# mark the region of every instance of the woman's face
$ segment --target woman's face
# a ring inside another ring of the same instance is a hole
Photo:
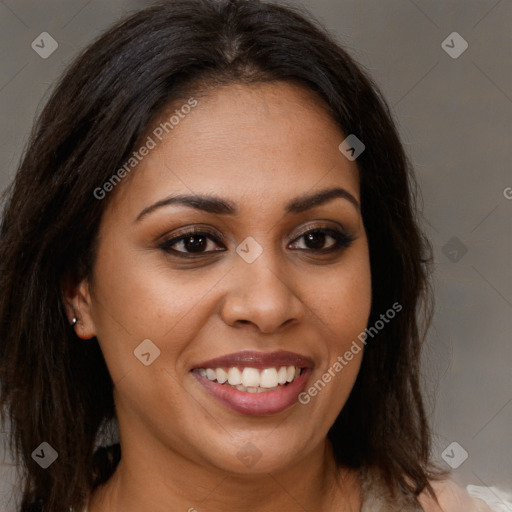
[[[91,281],[80,284],[85,303],[79,304],[81,337],[97,336],[113,380],[123,455],[158,458],[164,452],[189,463],[241,473],[266,472],[291,466],[323,447],[327,432],[345,403],[361,366],[361,350],[339,370],[336,365],[367,325],[372,298],[368,246],[361,214],[358,169],[337,148],[345,137],[312,92],[286,83],[223,86],[202,97],[161,140],[149,131],[156,144],[118,188],[102,219],[96,263]],[[307,392],[325,374],[331,374],[317,388],[317,394]],[[180,196],[199,196],[195,199],[172,200]],[[322,197],[314,199],[319,192],[334,191]],[[171,111],[153,126],[169,119]]]

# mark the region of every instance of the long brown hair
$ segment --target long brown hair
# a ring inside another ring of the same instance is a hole
[[[104,450],[94,451],[101,423],[115,417],[112,382],[97,341],[80,342],[67,320],[60,289],[65,278],[76,282],[90,275],[94,264],[96,239],[102,215],[112,194],[99,201],[93,193],[122,166],[154,117],[173,99],[191,96],[198,89],[222,84],[280,80],[298,82],[319,94],[344,134],[355,134],[367,147],[357,160],[360,176],[362,214],[369,241],[372,282],[371,326],[396,302],[402,306],[401,312],[367,346],[354,390],[328,434],[339,465],[377,468],[385,474],[390,488],[416,495],[429,486],[430,435],[419,385],[420,348],[432,311],[428,274],[428,245],[416,219],[416,184],[387,104],[370,78],[330,36],[310,18],[293,9],[259,1],[229,0],[174,0],[137,12],[107,31],[72,63],[53,93],[36,124],[19,170],[7,194],[0,231],[0,403],[11,426],[12,447],[20,462],[23,476],[22,510],[65,511],[82,507],[93,489],[110,477],[121,455],[118,447],[105,458]],[[30,456],[44,440],[58,451],[58,459],[45,471]]]

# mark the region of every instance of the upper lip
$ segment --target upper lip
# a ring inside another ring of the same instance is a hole
[[[311,358],[300,354],[287,351],[276,351],[267,353],[255,351],[241,351],[211,359],[195,365],[192,369],[205,368],[234,367],[251,367],[260,369],[264,368],[286,366],[295,366],[303,368],[314,366]]]

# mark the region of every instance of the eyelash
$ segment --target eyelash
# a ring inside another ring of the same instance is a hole
[[[178,251],[171,247],[189,238],[198,237],[205,237],[213,241],[218,245],[222,243],[218,235],[204,228],[197,229],[193,229],[178,236],[162,242],[158,247],[168,253],[183,258],[198,258],[216,252],[224,252],[224,249],[219,249],[212,251],[206,251],[195,253],[192,252]],[[340,251],[349,247],[356,239],[343,231],[330,228],[309,228],[298,235],[290,244],[295,242],[307,235],[313,233],[321,233],[334,239],[334,244],[330,247],[326,249],[312,249],[308,248],[302,249],[294,249],[297,250],[311,252],[319,254],[328,254]]]

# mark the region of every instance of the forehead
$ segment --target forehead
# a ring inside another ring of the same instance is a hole
[[[287,202],[288,198],[315,189],[342,186],[359,199],[359,182],[357,166],[342,155],[338,148],[345,136],[329,114],[326,107],[314,93],[300,86],[281,82],[246,85],[226,85],[194,97],[197,104],[191,109],[184,109],[179,117],[175,113],[188,101],[176,102],[162,113],[146,134],[156,142],[153,149],[140,161],[127,182],[122,184],[115,200],[118,204],[140,209],[172,193],[210,193],[227,197],[240,204]],[[161,140],[154,135],[156,129],[173,117],[173,128],[164,133]]]

